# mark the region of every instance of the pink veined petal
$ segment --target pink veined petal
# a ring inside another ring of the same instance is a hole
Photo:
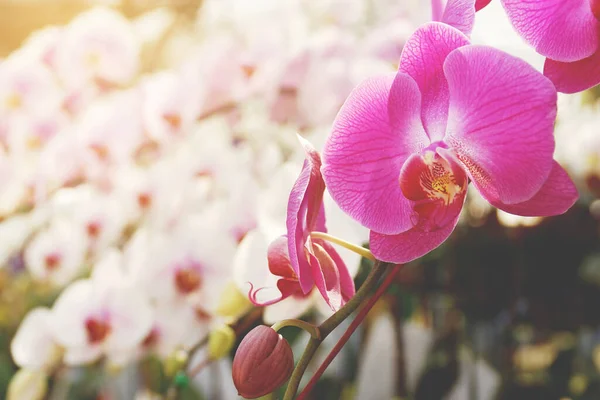
[[[345,302],[349,300],[355,293],[355,287],[353,279],[346,265],[338,253],[333,246],[329,243],[325,241],[321,240],[315,240],[326,251],[333,261],[338,271],[339,275],[339,279],[342,298]]]
[[[567,173],[555,160],[550,175],[538,193],[537,193],[530,199],[524,202],[510,205],[499,203],[491,203],[496,207],[509,213],[524,216],[552,216],[562,214],[568,210],[577,200],[578,194],[576,187]]]
[[[448,86],[443,71],[444,61],[449,53],[458,48],[469,44],[469,39],[457,29],[443,23],[431,22],[420,27],[407,41],[402,52],[399,65],[399,71],[409,75],[417,82],[422,98],[422,106],[420,111],[423,125],[432,143],[442,139],[446,129],[449,99]],[[381,230],[375,229],[380,232],[387,233]]]
[[[247,295],[249,300],[256,306],[266,306],[270,305],[275,304],[281,301],[286,298],[281,294],[279,289],[275,287],[261,287],[255,289],[253,284],[249,281],[250,287]]]
[[[542,55],[552,59],[566,62],[575,61],[589,56],[598,49],[599,25],[591,11],[590,0],[501,0],[511,22],[519,34]]]
[[[470,35],[475,21],[475,0],[448,0],[441,21],[457,29],[466,35]]]
[[[288,203],[287,214],[288,249],[292,267],[297,275],[304,293],[309,293],[314,283],[312,278],[311,267],[304,250],[309,233],[317,226],[319,212],[322,207],[322,201],[325,185],[320,172],[321,162],[319,155],[309,142],[300,137],[299,138],[306,152],[306,157],[300,174],[291,191]]]
[[[396,263],[406,263],[414,260],[430,252],[442,244],[450,235],[454,229],[458,221],[459,214],[457,214],[451,223],[437,230],[428,232],[418,226],[408,231],[395,235],[386,235],[371,231],[370,238],[370,248],[374,256],[381,261]]]
[[[491,1],[492,0],[476,0],[475,5],[475,10],[478,11],[482,9],[488,5]]]
[[[412,227],[410,216],[412,212],[410,203],[402,194],[398,181],[401,168],[405,160],[413,153],[418,152],[430,143],[420,122],[420,95],[417,85],[409,76],[399,73],[395,76],[385,76],[368,79],[355,88],[348,98],[335,119],[332,131],[324,147],[322,173],[331,196],[341,209],[367,228],[390,234],[406,231]]]
[[[309,183],[304,194],[307,204],[306,211],[306,215],[303,214],[303,210],[299,210],[299,216],[304,216],[305,223],[305,227],[310,233],[320,221],[324,224],[324,214],[320,215],[323,211],[323,205],[322,200],[325,189],[325,185],[320,171],[321,165],[321,157],[311,143],[299,135],[297,136],[305,151],[307,161],[310,173]]]
[[[554,84],[559,92],[568,93],[576,93],[590,88],[600,83],[600,49],[591,56],[575,62],[565,62],[555,61],[551,59],[546,59],[544,67],[544,75],[548,77]]]
[[[313,243],[313,249],[314,255],[311,254],[311,263],[313,270],[315,285],[327,303],[333,311],[337,311],[345,304],[345,300],[343,299],[340,281],[340,274],[334,261],[324,248],[317,243]]]
[[[316,223],[314,228],[312,229],[315,231],[327,233],[326,223],[325,208],[324,203],[321,203],[321,205],[319,208],[319,212],[316,219]]]
[[[447,135],[444,140],[466,168],[475,186],[489,202],[498,201],[507,204],[519,203],[529,199],[538,192],[549,175],[553,164],[552,156],[554,149],[553,126],[556,114],[556,90],[550,81],[524,61],[493,48],[482,46],[468,46],[456,50],[449,55],[444,67],[450,90],[450,103]]]

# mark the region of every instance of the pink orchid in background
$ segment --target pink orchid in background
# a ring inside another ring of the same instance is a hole
[[[470,45],[466,36],[448,25],[432,22],[418,29],[403,49],[398,74],[369,79],[355,89],[338,114],[324,149],[322,173],[330,193],[340,208],[371,230],[370,249],[379,260],[398,263],[414,260],[439,246],[455,228],[465,197],[469,180],[491,205],[511,213],[528,216],[549,216],[565,212],[577,199],[577,192],[566,172],[552,159],[554,149],[553,126],[556,114],[556,90],[550,81],[524,61],[492,48]]]
[[[326,232],[323,198],[325,187],[320,171],[321,161],[319,153],[304,138],[299,137],[307,155],[301,172],[290,193],[287,211],[287,234],[280,237],[270,244],[268,251],[269,271],[278,277],[277,288],[281,295],[269,301],[258,301],[258,294],[265,288],[251,289],[249,296],[252,302],[257,305],[267,305],[276,303],[290,296],[302,297],[309,294],[315,286],[329,306],[335,311],[345,304],[354,294],[355,290],[352,278],[344,262],[332,245],[321,238],[311,238],[311,232]]]
[[[478,11],[479,11],[487,6],[491,1],[492,0],[476,0],[475,3],[475,10]]]
[[[70,89],[81,90],[89,86],[106,89],[127,84],[138,74],[139,63],[140,43],[131,23],[121,14],[112,9],[104,7],[96,7],[80,14],[65,27],[53,54],[53,65],[63,84]]]
[[[544,67],[544,74],[553,81],[558,91],[566,93],[574,93],[587,89],[600,83],[600,0],[501,0],[511,22],[519,34],[540,54],[547,57]]]
[[[459,30],[467,36],[471,34],[475,20],[475,14],[477,5],[475,0],[432,0],[432,17],[433,21],[439,21],[447,24]]]

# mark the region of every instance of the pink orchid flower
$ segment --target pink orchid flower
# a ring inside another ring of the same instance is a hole
[[[476,4],[476,0],[448,0],[445,2],[442,0],[432,0],[432,19],[435,21],[439,21],[450,25],[459,30],[466,35],[470,35],[474,25],[475,20]]]
[[[476,0],[475,5],[476,12],[477,11],[479,11],[487,6],[491,1],[492,0]]]
[[[553,81],[558,91],[566,93],[574,93],[587,89],[600,83],[600,0],[501,0],[513,25],[520,35],[540,54],[547,57],[544,67],[544,74]]]
[[[280,237],[270,244],[268,251],[269,272],[278,277],[276,284],[281,296],[267,302],[259,302],[257,296],[260,291],[267,288],[251,289],[250,298],[255,305],[267,305],[276,303],[290,296],[303,297],[309,294],[315,286],[332,309],[336,311],[348,301],[355,293],[354,283],[345,263],[331,244],[319,238],[311,238],[311,232],[326,232],[323,198],[325,186],[320,170],[321,166],[320,155],[309,142],[299,137],[307,156],[300,174],[291,191],[287,211],[287,234]]]
[[[465,197],[469,180],[492,205],[511,213],[528,216],[548,216],[565,212],[576,200],[577,192],[566,172],[552,159],[554,148],[553,128],[556,112],[556,90],[550,81],[522,60],[490,47],[470,45],[466,36],[448,25],[432,22],[418,29],[405,45],[397,74],[368,79],[353,91],[338,114],[324,149],[322,173],[332,197],[342,210],[371,230],[370,247],[374,255],[383,261],[402,263],[416,259],[440,245],[455,228]]]

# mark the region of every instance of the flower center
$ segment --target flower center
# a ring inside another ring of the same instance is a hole
[[[142,193],[139,193],[137,197],[137,201],[140,208],[145,210],[149,208],[152,204],[152,195],[149,193],[144,193],[146,192]]]
[[[435,230],[443,227],[453,219],[460,212],[466,191],[468,182],[465,172],[456,162],[446,159],[436,152],[428,149],[424,154],[412,155],[405,163],[400,174],[400,187],[405,197],[414,202],[413,208],[416,214],[415,225],[420,225],[427,230]]]
[[[189,267],[178,269],[175,275],[175,283],[177,288],[181,293],[185,294],[189,294],[199,289],[202,283],[202,278],[199,272],[195,268]]]
[[[164,120],[169,126],[172,130],[178,130],[181,128],[182,122],[181,116],[175,113],[168,113],[163,115]]]
[[[94,344],[101,343],[109,334],[111,330],[111,326],[107,321],[94,318],[90,316],[85,322],[85,326],[87,333],[88,341],[90,344]]]
[[[100,223],[96,221],[91,221],[93,222],[89,222],[86,226],[86,230],[88,235],[91,239],[97,239],[101,233],[101,229],[102,227]]]
[[[61,262],[61,255],[58,253],[55,252],[47,254],[44,258],[44,262],[45,266],[48,271],[53,271],[59,267]]]

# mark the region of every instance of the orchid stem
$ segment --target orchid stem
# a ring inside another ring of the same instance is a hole
[[[375,262],[377,260],[371,252],[371,251],[365,248],[348,242],[344,240],[326,233],[314,231],[310,233],[311,237],[325,240],[329,242],[334,243],[343,247],[360,255],[365,258]]]
[[[289,326],[294,326],[300,328],[309,333],[310,333],[312,338],[321,339],[321,334],[319,328],[314,325],[304,321],[295,319],[288,319],[286,320],[278,321],[271,327],[273,330],[278,331],[284,327]]]
[[[321,343],[330,333],[359,307],[374,291],[381,277],[385,275],[390,264],[376,260],[371,271],[362,285],[353,297],[340,309],[318,327],[320,332],[321,338],[311,337],[304,351],[293,372],[287,387],[283,400],[293,400],[297,392],[300,382],[305,371]]]
[[[355,331],[361,324],[368,313],[394,280],[397,273],[402,269],[402,265],[396,265],[386,277],[384,281],[379,287],[375,293],[359,311],[357,315],[338,342],[328,355],[300,394],[297,400],[302,400],[307,396],[327,368]]]

